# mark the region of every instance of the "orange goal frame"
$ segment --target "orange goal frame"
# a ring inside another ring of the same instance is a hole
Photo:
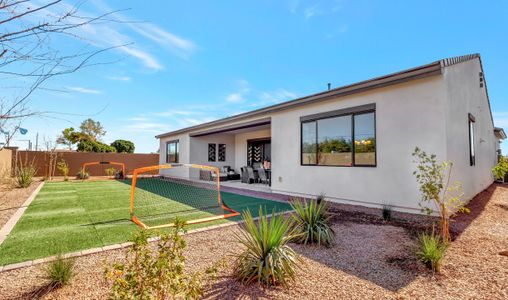
[[[122,168],[122,178],[120,179],[124,179],[126,178],[125,167],[125,163],[106,161],[95,161],[93,162],[88,162],[83,164],[82,167],[82,172],[84,175],[86,171],[86,167],[92,165],[103,165],[107,164],[114,165],[120,165]]]
[[[218,203],[222,209],[230,213],[214,216],[191,220],[185,222],[186,225],[202,223],[217,220],[224,219],[240,215],[240,213],[232,209],[222,202],[220,190],[220,185],[219,168],[209,166],[193,164],[176,164],[174,165],[168,164],[158,165],[138,168],[133,171],[132,178],[130,200],[130,213],[132,221],[143,229],[155,229],[169,227],[174,227],[176,223],[170,223],[161,225],[151,226],[146,225],[135,216],[134,211],[134,201],[137,178],[140,173],[142,173],[164,169],[168,169],[181,166],[200,169],[215,172],[217,180]]]

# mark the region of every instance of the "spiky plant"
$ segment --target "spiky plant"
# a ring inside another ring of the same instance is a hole
[[[435,234],[434,231],[431,233],[423,233],[419,235],[418,244],[418,248],[416,252],[416,256],[430,269],[434,272],[440,272],[441,263],[447,248],[447,244],[444,242],[440,236]]]
[[[250,211],[244,212],[243,217],[244,221],[243,230],[236,233],[236,240],[245,247],[244,251],[237,255],[234,268],[234,272],[236,276],[241,282],[248,283],[258,282],[269,286],[281,284],[286,285],[289,280],[294,280],[297,266],[301,261],[296,252],[287,245],[295,237],[295,233],[291,228],[290,220],[280,215],[274,215],[275,211],[273,211],[270,220],[260,207],[258,221],[255,222]]]
[[[75,261],[71,259],[65,259],[60,255],[58,255],[57,259],[49,264],[45,269],[47,279],[49,279],[51,287],[56,288],[66,285],[70,280],[74,274],[74,269]]]
[[[330,214],[328,210],[328,206],[326,202],[322,200],[322,195],[317,199],[313,199],[309,201],[305,201],[305,199],[301,199],[295,198],[291,200],[290,204],[295,211],[292,215],[298,236],[294,240],[295,242],[305,244],[313,244],[324,245],[328,247],[333,246],[335,239],[335,234],[330,225]]]

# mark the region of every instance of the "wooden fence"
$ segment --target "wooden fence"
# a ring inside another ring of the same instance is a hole
[[[126,174],[132,174],[132,171],[137,168],[159,164],[159,154],[117,153],[102,153],[80,152],[62,151],[56,153],[57,162],[63,160],[68,164],[70,169],[69,176],[75,176],[82,167],[83,163],[87,162],[102,161],[108,161],[124,163],[126,170]],[[29,163],[33,162],[37,168],[37,172],[36,176],[47,176],[48,174],[51,153],[47,151],[13,151],[12,160],[14,165],[21,163]],[[120,169],[117,165],[95,165],[86,168],[91,176],[106,176],[105,169],[112,167]],[[63,176],[57,168],[53,176]]]

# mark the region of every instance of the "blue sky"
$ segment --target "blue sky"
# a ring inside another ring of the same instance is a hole
[[[113,63],[87,68],[73,74],[48,81],[43,89],[34,94],[30,104],[35,109],[66,113],[57,117],[39,117],[26,120],[22,126],[30,131],[26,136],[17,136],[14,143],[26,148],[25,138],[34,141],[37,131],[41,138],[54,139],[64,127],[76,126],[88,116],[100,121],[108,132],[103,141],[110,142],[119,138],[132,140],[136,145],[136,152],[152,152],[158,149],[156,134],[200,123],[325,90],[328,81],[335,87],[435,61],[441,58],[479,52],[482,56],[495,123],[508,129],[508,88],[506,72],[508,68],[508,1],[455,1],[296,1],[121,1],[92,0],[85,3],[81,10],[91,15],[116,9],[130,8],[115,15],[115,20],[130,21],[95,25],[80,29],[89,40],[54,40],[59,47],[78,47],[86,42],[98,48],[124,44],[128,46],[109,51],[96,59]],[[508,147],[504,144],[504,152],[508,154]]]

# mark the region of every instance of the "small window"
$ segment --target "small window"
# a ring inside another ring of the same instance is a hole
[[[218,144],[218,161],[221,162],[225,162],[226,160],[226,144]]]
[[[375,118],[374,113],[367,113],[363,114],[359,114],[354,116],[354,149],[355,154],[354,159],[355,165],[360,166],[371,166],[376,165],[376,150],[375,127]]]
[[[211,162],[215,162],[216,160],[216,144],[212,143],[208,144],[208,161]]]
[[[351,121],[352,115],[330,118],[319,120],[317,124],[318,128],[318,157],[317,164],[327,166],[352,166],[352,140]]]
[[[170,141],[166,143],[166,163],[178,163],[179,161],[179,141],[177,140],[175,141]]]
[[[475,117],[471,114],[470,113],[468,117],[469,141],[470,163],[470,167],[475,165],[475,143],[474,145],[475,138],[475,134],[474,130],[475,126]]]

